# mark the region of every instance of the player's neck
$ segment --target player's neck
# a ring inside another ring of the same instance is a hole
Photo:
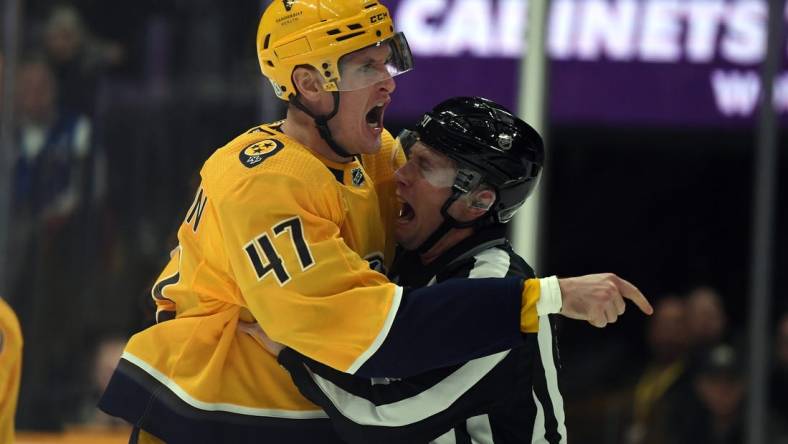
[[[447,233],[427,251],[420,255],[421,262],[425,265],[429,264],[436,260],[444,253],[456,245],[463,240],[469,237],[473,232],[473,228],[461,228],[463,229],[453,228]]]
[[[291,106],[288,109],[287,116],[281,128],[284,133],[289,137],[295,140],[312,151],[325,158],[338,163],[347,163],[354,159],[340,156],[332,150],[324,139],[320,135],[312,118]]]

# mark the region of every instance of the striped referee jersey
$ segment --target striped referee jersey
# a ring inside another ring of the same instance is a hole
[[[434,443],[438,444],[567,443],[563,402],[558,386],[556,320],[543,315],[538,334],[523,334],[522,346],[423,373],[399,378],[364,378],[340,372],[306,357],[287,347],[279,356],[279,363],[288,370],[301,393],[326,411],[341,438],[350,443]],[[514,253],[505,236],[505,226],[499,225],[486,228],[459,243],[430,264],[423,266],[416,253],[400,251],[390,274],[393,280],[406,287],[423,287],[454,278],[533,277],[533,271],[523,259]],[[474,329],[482,326],[467,325],[462,334],[473,335]],[[452,313],[434,313],[444,319]]]

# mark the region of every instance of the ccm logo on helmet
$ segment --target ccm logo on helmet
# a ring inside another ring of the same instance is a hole
[[[383,20],[387,17],[388,17],[388,13],[384,12],[370,17],[370,23],[374,23],[379,22]]]

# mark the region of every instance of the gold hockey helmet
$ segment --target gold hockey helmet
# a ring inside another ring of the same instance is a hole
[[[389,10],[376,0],[273,0],[263,13],[258,30],[257,43],[258,58],[262,72],[271,82],[277,96],[284,100],[290,100],[296,93],[292,80],[292,72],[297,66],[306,65],[314,67],[323,77],[325,90],[331,92],[359,89],[408,71],[413,68],[413,58],[403,33],[395,33]],[[375,67],[357,58],[348,58],[343,62],[343,56],[374,46],[388,46],[391,54],[384,64]],[[341,73],[353,73],[344,80]]]

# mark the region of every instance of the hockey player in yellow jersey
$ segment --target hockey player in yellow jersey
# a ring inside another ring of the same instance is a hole
[[[520,344],[520,332],[538,329],[538,315],[556,311],[600,325],[614,321],[623,310],[624,296],[649,311],[648,303],[630,283],[607,275],[560,280],[481,279],[459,280],[416,290],[397,287],[379,273],[391,257],[392,222],[400,207],[394,196],[395,141],[383,127],[384,112],[396,87],[394,77],[412,69],[413,63],[405,36],[395,32],[388,10],[375,0],[274,0],[262,15],[257,41],[261,69],[280,98],[289,102],[286,120],[249,129],[213,154],[201,169],[202,182],[178,232],[179,244],[151,292],[157,306],[157,324],[133,336],[99,405],[108,413],[126,419],[136,427],[131,441],[179,443],[326,443],[339,442],[324,412],[300,395],[289,376],[253,338],[238,330],[239,321],[258,322],[272,339],[335,369],[368,377],[409,375],[500,351]],[[480,331],[472,340],[451,341],[451,330],[475,325]]]
[[[10,444],[14,442],[14,421],[20,381],[22,356],[22,333],[16,315],[9,305],[0,297],[0,444]]]

